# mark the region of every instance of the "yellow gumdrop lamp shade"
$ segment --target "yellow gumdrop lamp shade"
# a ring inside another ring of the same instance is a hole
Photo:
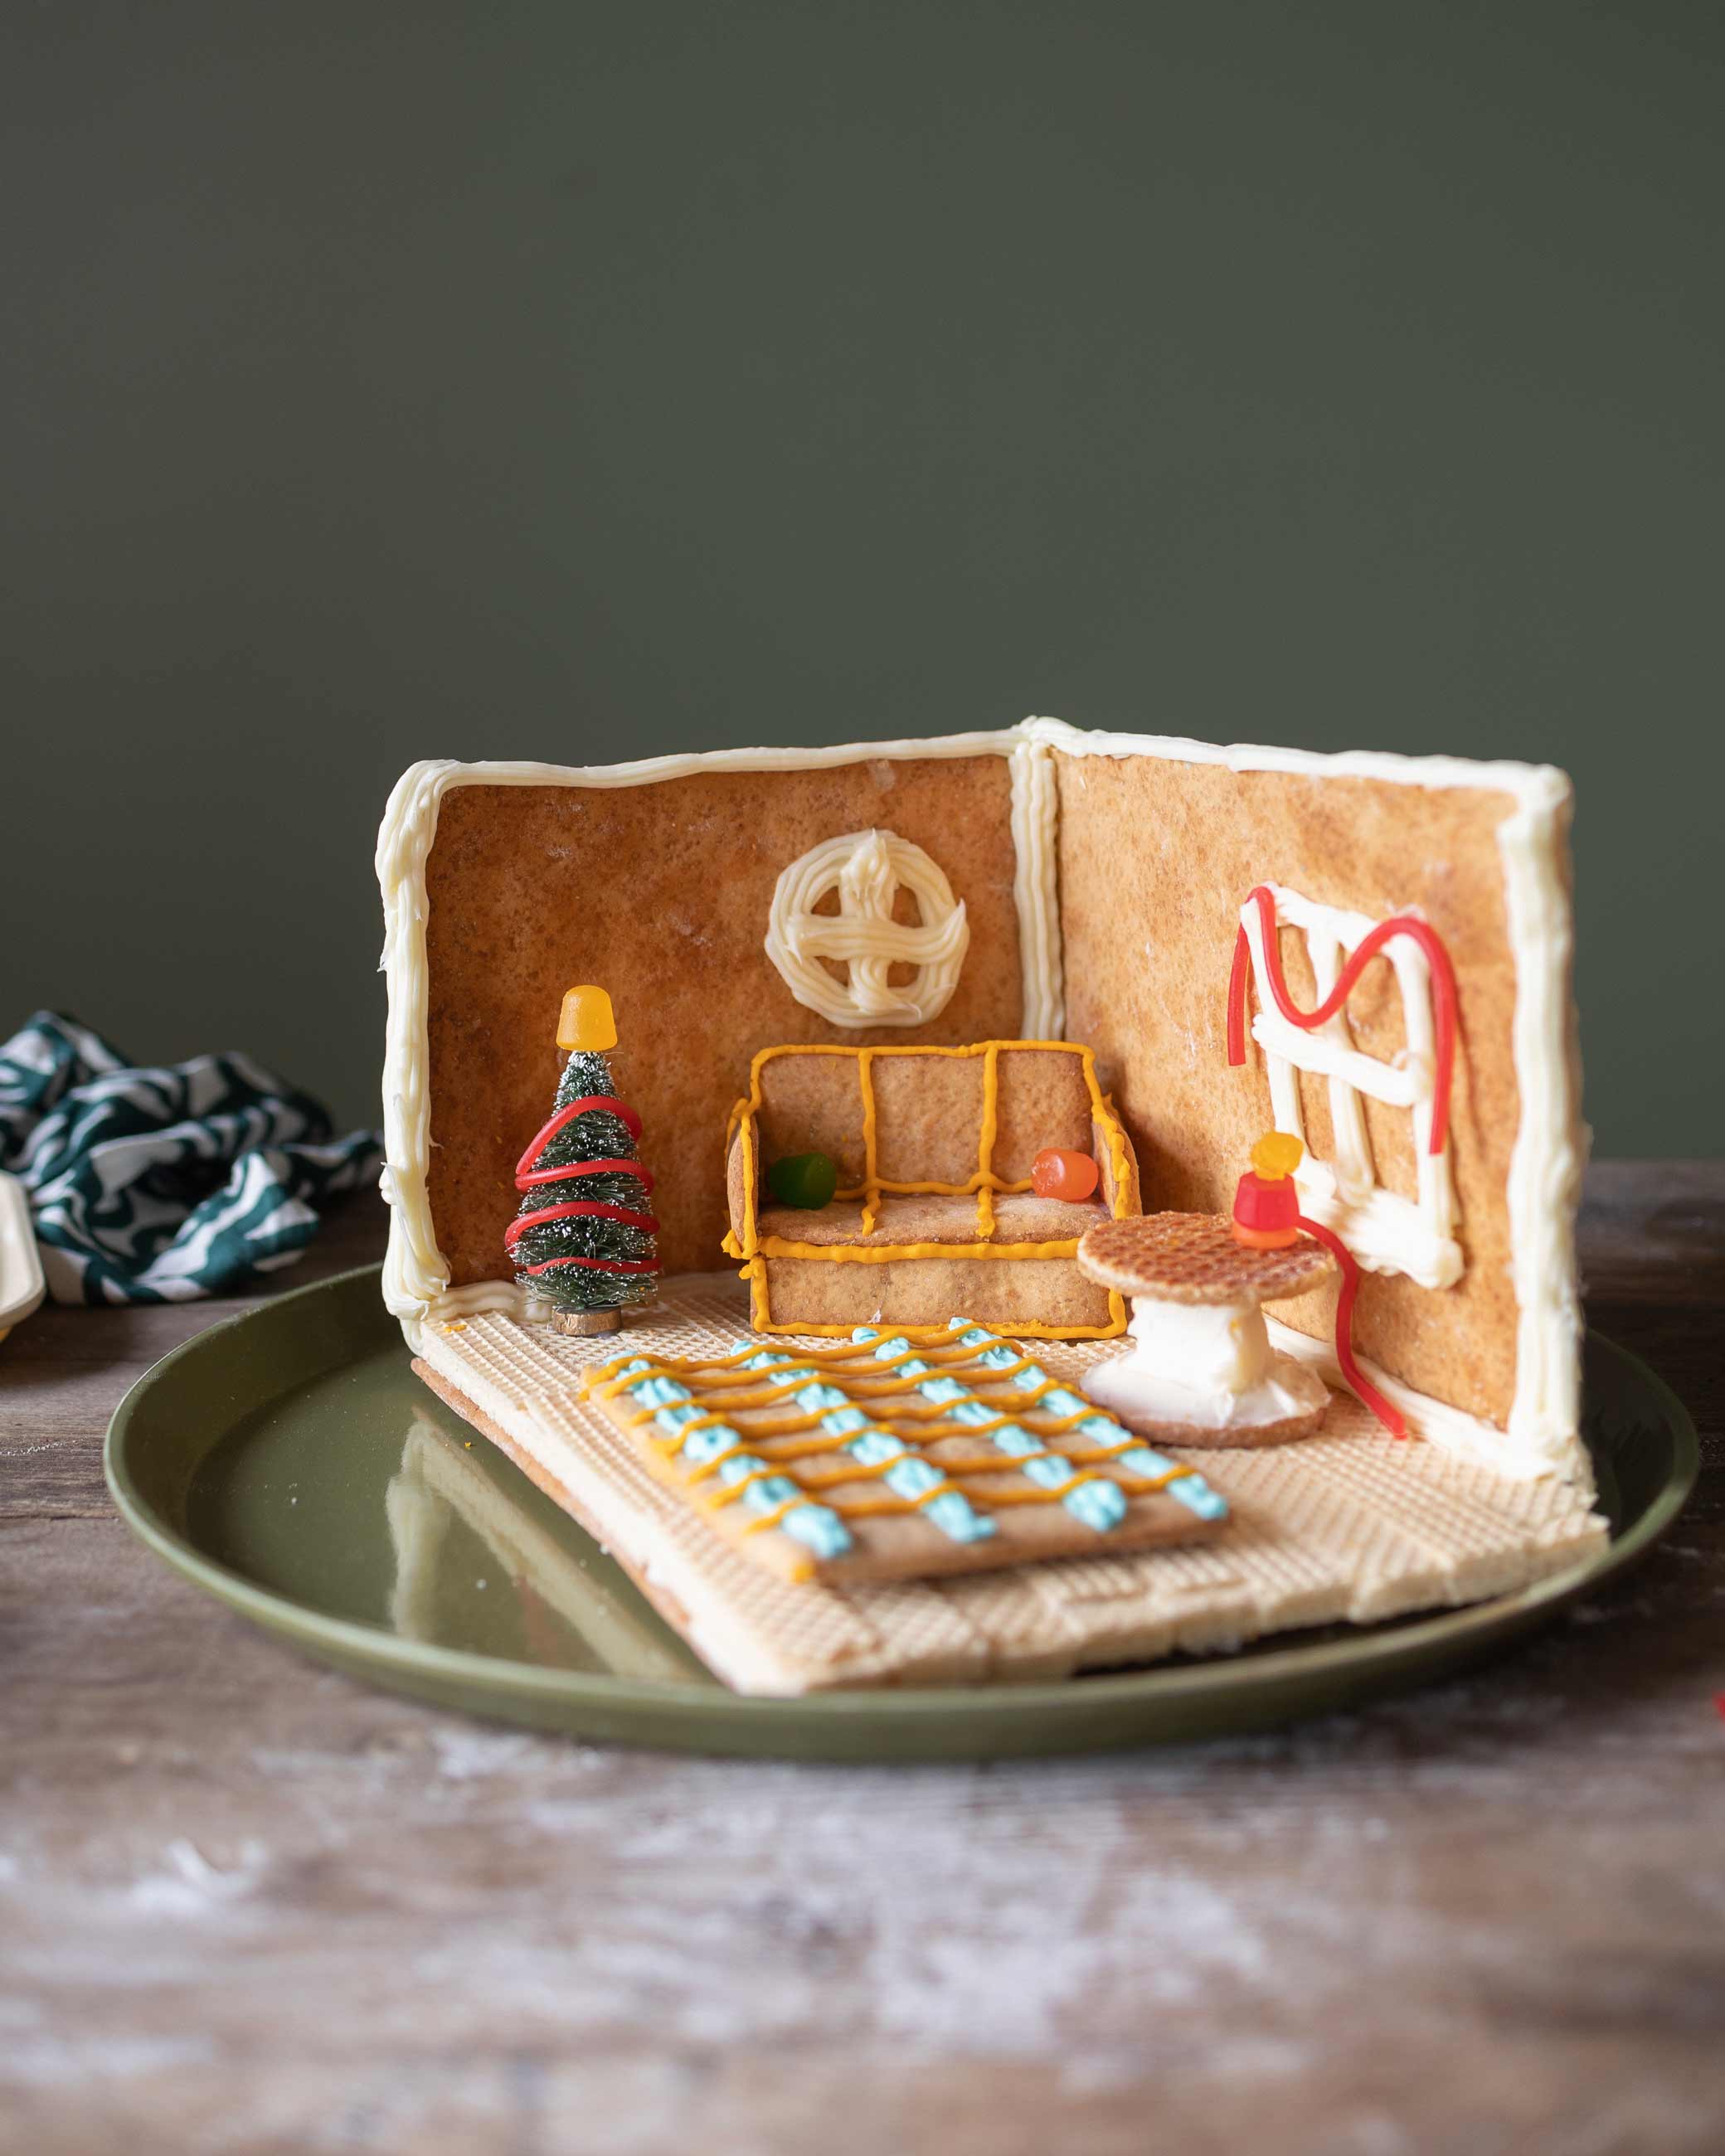
[[[1252,1167],[1259,1177],[1266,1181],[1280,1181],[1291,1175],[1299,1164],[1305,1151],[1301,1139],[1290,1133],[1273,1130],[1259,1139],[1251,1148]]]
[[[562,1001],[557,1035],[557,1045],[565,1051],[606,1052],[616,1046],[618,1038],[611,999],[603,988],[591,984],[574,987],[567,991]]]

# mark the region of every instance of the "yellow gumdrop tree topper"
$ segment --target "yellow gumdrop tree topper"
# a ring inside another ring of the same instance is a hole
[[[589,984],[570,988],[562,1000],[557,1035],[557,1046],[564,1050],[604,1054],[617,1045],[618,1037],[611,999],[604,988]]]

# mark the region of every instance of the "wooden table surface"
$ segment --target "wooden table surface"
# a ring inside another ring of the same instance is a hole
[[[1686,1514],[1645,1565],[1519,1650],[1469,1679],[1261,1738],[1060,1763],[890,1772],[695,1761],[588,1747],[445,1717],[315,1668],[183,1584],[135,1543],[105,1499],[99,1453],[110,1409],[143,1368],[234,1306],[44,1312],[0,1353],[0,2144],[19,2150],[479,2152],[1010,2152],[1098,2156],[1147,2148],[1391,2156],[1401,2152],[1718,2152],[1725,2140],[1725,1597],[1724,1166],[1608,1163],[1593,1173],[1584,1231],[1592,1321],[1665,1374],[1702,1430],[1703,1479]],[[379,1255],[381,1209],[367,1199],[337,1214],[292,1285]]]

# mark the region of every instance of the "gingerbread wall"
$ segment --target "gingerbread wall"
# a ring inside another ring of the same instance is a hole
[[[719,1267],[726,1224],[723,1152],[726,1118],[759,1047],[783,1043],[958,1044],[1019,1034],[1022,998],[1007,758],[989,755],[752,773],[707,772],[634,787],[458,785],[443,796],[427,870],[431,1214],[454,1286],[509,1276],[501,1238],[519,1201],[512,1181],[516,1159],[548,1113],[562,1062],[554,1037],[562,994],[578,981],[603,983],[613,995],[620,1042],[611,1060],[620,1091],[643,1116],[642,1158],[655,1171],[661,1261],[669,1273]],[[847,1033],[797,1003],[762,947],[780,871],[821,839],[873,827],[890,829],[928,850],[967,906],[972,940],[956,990],[943,1012],[926,1026]]]
[[[1355,1337],[1360,1350],[1423,1392],[1503,1425],[1515,1389],[1517,1309],[1511,1282],[1507,1180],[1520,1109],[1511,1046],[1516,988],[1497,830],[1517,805],[1510,795],[1473,788],[1426,788],[1371,779],[1246,772],[1138,755],[1115,758],[1056,753],[1068,1038],[1090,1042],[1139,1152],[1145,1209],[1224,1210],[1252,1142],[1273,1122],[1264,1055],[1252,1042],[1243,1069],[1226,1062],[1226,990],[1240,906],[1254,885],[1276,882],[1311,900],[1378,917],[1417,906],[1443,937],[1456,971],[1461,1023],[1450,1137],[1466,1271],[1454,1287],[1430,1291],[1398,1276],[1367,1276],[1356,1310]],[[1389,965],[1369,967],[1348,1008],[1357,1046],[1389,1058],[1404,1043],[1399,998]],[[1368,1101],[1366,1119],[1381,1183],[1402,1195],[1414,1194],[1411,1117]],[[1313,1154],[1331,1156],[1331,1126],[1326,1084],[1302,1076],[1301,1099]],[[1333,1289],[1275,1312],[1308,1333],[1331,1332]],[[1301,937],[1281,937],[1290,988],[1304,1008],[1317,1000]]]

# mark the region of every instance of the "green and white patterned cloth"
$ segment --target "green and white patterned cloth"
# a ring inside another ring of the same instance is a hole
[[[239,1053],[203,1055],[170,1067],[135,1068],[113,1045],[69,1017],[41,1011],[0,1049],[0,1166],[24,1185],[50,1296],[62,1303],[116,1304],[189,1300],[242,1288],[295,1261],[316,1231],[318,1207],[335,1195],[376,1182],[382,1158],[377,1134],[362,1131],[335,1139],[327,1109]]]

